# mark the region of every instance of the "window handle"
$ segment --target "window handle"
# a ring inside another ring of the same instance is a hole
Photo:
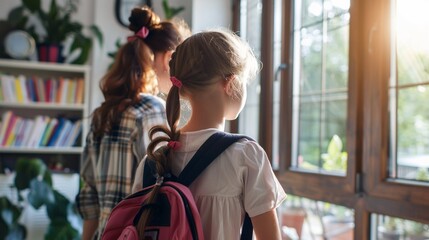
[[[274,79],[274,81],[277,81],[281,71],[285,70],[286,69],[288,65],[286,63],[282,63],[280,64],[279,64],[275,72]]]

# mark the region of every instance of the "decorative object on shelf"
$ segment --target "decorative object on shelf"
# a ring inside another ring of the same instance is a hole
[[[115,12],[116,18],[121,25],[127,28],[129,23],[128,18],[132,9],[137,6],[145,6],[152,7],[151,0],[116,0],[115,3]]]
[[[25,59],[30,57],[35,51],[36,44],[34,39],[31,35],[24,31],[20,30],[14,30],[7,34],[7,35],[4,40],[4,44],[5,52],[11,57],[17,59]]]
[[[45,239],[80,239],[80,232],[78,229],[82,224],[80,216],[75,209],[75,205],[63,195],[52,187],[52,177],[51,173],[44,162],[40,159],[33,159],[23,158],[18,160],[15,169],[16,173],[13,187],[17,190],[18,196],[18,202],[16,205],[11,203],[4,197],[0,197],[0,209],[2,213],[0,224],[4,221],[8,224],[8,231],[4,233],[15,237],[25,235],[25,227],[17,223],[17,219],[21,213],[23,209],[18,206],[27,204],[21,204],[26,201],[35,209],[46,206],[46,213],[50,221],[47,231],[45,234]],[[7,214],[13,214],[14,222],[9,219],[3,220],[3,216],[7,216]],[[22,193],[25,190],[29,190],[28,194],[25,199]],[[25,239],[25,237],[9,238],[12,239]],[[73,226],[72,223],[78,223],[77,226]],[[4,234],[2,229],[1,234]]]
[[[73,64],[85,64],[88,59],[93,44],[92,38],[96,37],[100,45],[102,45],[103,39],[103,35],[97,26],[93,25],[88,28],[93,36],[87,36],[83,34],[84,28],[82,24],[76,21],[72,21],[71,16],[77,11],[77,0],[66,0],[64,6],[58,5],[56,0],[51,0],[49,10],[45,11],[41,6],[41,0],[22,0],[22,5],[12,9],[7,19],[16,26],[16,28],[25,30],[35,38],[38,50],[40,61],[59,62],[66,61]],[[69,38],[71,39],[68,47],[69,51],[65,56],[60,55],[63,51],[64,44]],[[44,33],[36,32],[34,22],[38,22],[44,29]],[[75,57],[70,59],[71,55]]]

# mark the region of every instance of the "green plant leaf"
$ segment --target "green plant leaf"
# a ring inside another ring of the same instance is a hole
[[[47,231],[45,235],[45,240],[55,240],[59,239],[66,240],[76,240],[80,239],[80,236],[78,231],[72,227],[70,223],[65,220],[60,220],[56,221],[51,221],[48,227]]]
[[[38,179],[33,179],[30,184],[30,191],[28,195],[28,200],[31,205],[36,209],[38,209],[43,205],[53,203],[55,200],[53,191],[51,187],[47,183],[43,181],[39,181]]]
[[[10,24],[19,28],[21,24],[20,24],[24,17],[24,7],[20,6],[13,9],[9,12],[8,17],[7,19]]]
[[[328,145],[327,153],[322,153],[321,156],[324,162],[323,163],[323,168],[326,170],[337,170],[342,171],[346,169],[347,163],[347,152],[342,152],[343,144],[341,139],[338,135],[334,135],[330,141]]]
[[[77,49],[81,49],[81,52],[78,58],[73,61],[72,64],[82,64],[86,63],[87,59],[88,59],[91,47],[92,47],[92,43],[91,39],[86,37],[81,34],[77,34],[76,33],[75,38],[71,46],[70,51],[71,52]]]
[[[162,3],[162,5],[165,17],[167,20],[171,19],[176,15],[182,11],[184,10],[184,8],[183,6],[177,7],[171,7],[169,4],[168,0],[163,0]]]
[[[7,225],[10,226],[17,222],[22,212],[22,207],[17,206],[12,203],[7,196],[3,196],[1,197],[0,198],[0,205],[1,219],[6,222]]]
[[[0,239],[24,239],[26,234],[25,227],[24,227],[18,223],[19,218],[22,212],[22,207],[13,204],[5,195],[0,198]]]
[[[14,180],[16,188],[20,191],[29,187],[30,185],[31,180],[39,176],[43,176],[44,175],[47,168],[43,161],[39,159],[32,159],[22,158],[17,160],[16,167],[16,175]]]
[[[339,136],[338,135],[334,135],[329,143],[327,152],[330,156],[334,156],[340,153],[341,152],[343,147],[342,142]]]
[[[103,39],[103,35],[99,28],[95,25],[91,25],[90,28],[91,32],[95,35],[97,40],[98,40],[99,45],[102,46],[104,41]]]
[[[32,12],[40,11],[41,7],[41,0],[22,0],[23,5],[27,8]]]
[[[70,203],[70,201],[60,193],[56,190],[53,190],[54,198],[55,200],[46,204],[46,208],[49,219],[50,218],[51,222],[63,221],[67,221],[68,211],[68,206]]]

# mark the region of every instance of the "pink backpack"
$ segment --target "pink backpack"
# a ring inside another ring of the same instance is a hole
[[[200,216],[193,197],[188,187],[209,164],[220,154],[232,144],[240,139],[247,137],[241,135],[229,134],[221,132],[217,132],[210,137],[198,150],[182,172],[178,177],[170,176],[162,183],[158,197],[154,204],[145,204],[146,199],[151,195],[149,193],[154,186],[156,180],[153,161],[147,160],[145,163],[143,181],[146,187],[142,190],[127,197],[117,204],[112,211],[110,215],[102,236],[102,240],[139,240],[137,228],[136,227],[142,213],[149,208],[153,208],[153,214],[147,225],[145,232],[145,240],[192,240],[202,240],[204,237]],[[250,219],[246,213],[241,239],[252,239],[253,230]]]

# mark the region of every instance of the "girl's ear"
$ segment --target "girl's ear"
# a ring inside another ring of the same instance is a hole
[[[171,59],[171,58],[173,51],[169,50],[171,51],[166,51],[163,56],[163,58],[164,70],[169,71],[169,62]]]
[[[227,95],[231,97],[232,96],[234,95],[235,87],[236,76],[234,75],[230,75],[226,77],[225,76],[224,83],[224,89]]]

